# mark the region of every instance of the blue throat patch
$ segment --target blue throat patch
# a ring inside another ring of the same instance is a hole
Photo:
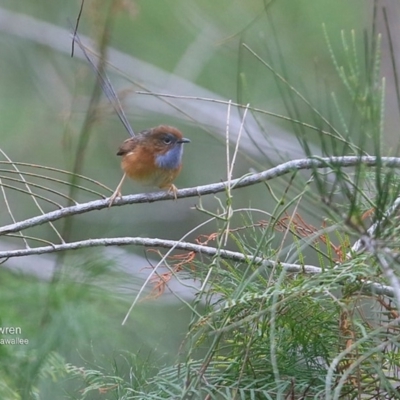
[[[169,169],[174,170],[180,166],[183,152],[183,148],[182,143],[177,143],[164,154],[160,154],[156,156],[155,162],[158,167],[164,169]]]

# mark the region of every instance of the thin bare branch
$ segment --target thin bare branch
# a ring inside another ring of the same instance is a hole
[[[217,256],[237,262],[247,262],[251,260],[257,264],[267,267],[280,266],[290,272],[302,272],[314,274],[322,272],[321,268],[309,265],[302,265],[278,262],[236,252],[195,244],[188,242],[138,237],[119,237],[115,238],[108,238],[90,239],[74,242],[60,244],[56,244],[34,248],[0,251],[0,259],[5,258],[22,257],[31,255],[35,255],[93,247],[136,245],[150,247],[173,248],[186,251],[193,251],[200,254],[212,257]]]
[[[366,166],[373,167],[379,162],[384,166],[392,168],[400,168],[400,158],[396,157],[383,157],[379,158],[372,156],[365,156],[361,157],[353,156],[347,156],[345,157],[336,157],[320,158],[320,157],[292,160],[262,172],[245,176],[231,181],[230,184],[232,189],[236,189],[267,181],[297,170],[303,170],[319,168],[346,167],[350,167],[362,164]],[[82,214],[91,211],[104,209],[109,207],[109,202],[107,198],[106,200],[98,200],[60,209],[16,223],[4,226],[0,228],[0,235],[17,232],[28,228],[64,218],[68,216]],[[112,206],[121,206],[129,204],[148,203],[175,199],[174,194],[167,192],[156,192],[154,193],[149,193],[125,196],[115,201]],[[176,194],[177,198],[186,198],[218,193],[226,190],[228,182],[220,182],[206,185],[178,190]]]
[[[318,274],[322,272],[322,268],[311,265],[302,265],[291,263],[280,262],[260,257],[255,257],[237,252],[215,248],[207,246],[195,244],[188,242],[159,239],[136,237],[121,237],[117,238],[109,238],[91,239],[68,243],[58,244],[34,248],[4,251],[0,251],[0,260],[11,258],[73,250],[92,247],[119,246],[127,246],[132,245],[150,247],[159,247],[169,249],[173,248],[177,250],[191,251],[211,257],[216,257],[216,256],[236,262],[247,262],[251,261],[265,268],[273,268],[280,267],[291,273],[297,273]],[[373,293],[394,297],[394,291],[391,287],[374,282],[367,281],[363,283],[362,291],[366,292]]]

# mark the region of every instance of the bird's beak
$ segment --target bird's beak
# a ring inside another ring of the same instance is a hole
[[[179,140],[178,139],[177,143],[190,143],[190,140],[186,138],[183,138]]]

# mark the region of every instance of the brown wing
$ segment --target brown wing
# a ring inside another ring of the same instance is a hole
[[[130,138],[124,141],[120,147],[119,148],[117,153],[115,153],[119,156],[123,156],[133,151],[137,146],[138,142],[137,137],[133,138]]]
[[[136,136],[125,140],[118,150],[117,155],[122,156],[123,156],[133,151],[134,151],[138,144],[144,140],[152,131],[152,129],[147,129],[149,130],[144,130],[142,131]]]

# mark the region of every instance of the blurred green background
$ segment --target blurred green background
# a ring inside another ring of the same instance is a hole
[[[227,115],[227,105],[187,99],[164,99],[136,94],[138,89],[179,95],[209,97],[246,104],[283,115],[288,114],[276,77],[240,44],[245,43],[270,64],[315,105],[328,114],[333,124],[340,119],[324,101],[333,90],[345,112],[351,102],[334,68],[322,27],[324,22],[333,49],[342,55],[342,30],[350,38],[353,29],[361,60],[364,36],[371,28],[373,2],[362,0],[278,0],[269,2],[258,0],[170,0],[122,1],[86,0],[78,30],[85,44],[88,37],[98,43],[106,23],[111,20],[107,72],[121,97],[125,111],[135,131],[164,123],[179,127],[192,142],[185,147],[183,171],[175,183],[178,189],[226,180],[225,132]],[[190,310],[168,292],[158,299],[140,301],[124,327],[121,323],[146,274],[146,251],[140,248],[125,248],[118,251],[98,249],[55,257],[30,257],[6,261],[2,264],[1,281],[0,326],[19,326],[30,345],[1,347],[1,367],[11,387],[29,391],[33,385],[39,387],[43,399],[64,398],[64,389],[71,393],[75,388],[67,381],[62,388],[46,376],[37,376],[49,352],[54,351],[75,365],[102,365],[108,369],[114,362],[127,370],[128,366],[120,355],[122,351],[137,352],[161,366],[176,358],[190,319]],[[74,58],[70,57],[71,43],[70,32],[79,12],[80,1],[2,0],[0,4],[1,55],[0,60],[0,149],[13,161],[37,164],[69,171],[73,168],[81,134],[88,135],[80,173],[100,182],[114,190],[121,176],[116,150],[127,134],[103,95],[90,132],[81,132],[96,78],[77,50]],[[177,240],[209,217],[193,209],[199,199],[189,199],[113,208],[74,217],[69,240],[98,237],[137,236]],[[251,168],[262,170],[281,161],[305,156],[289,122],[258,114],[257,121],[249,117],[233,177],[243,176]],[[235,193],[234,207],[267,208],[271,200],[264,187],[256,186]],[[5,188],[16,220],[40,214],[28,195]],[[25,233],[57,243],[54,231],[46,226]],[[202,199],[203,206],[214,213],[220,211],[217,198],[226,199],[223,194]],[[239,130],[241,115],[234,110],[229,124],[233,143]],[[24,245],[19,238],[1,238],[0,250]],[[4,202],[0,199],[0,225],[12,223]],[[195,231],[187,238],[192,241],[202,233],[212,233],[218,228],[214,224]],[[140,193],[143,189],[128,180],[123,187],[123,194]],[[194,291],[176,284],[173,289],[190,300]],[[75,196],[80,203],[98,198],[77,190]],[[301,119],[318,125],[304,104]],[[388,117],[388,148],[391,129],[397,122],[398,114]],[[318,152],[317,134],[306,131]],[[51,283],[53,268],[61,272],[56,283]],[[321,224],[313,208],[311,222]],[[58,190],[68,193],[67,187],[53,183]],[[276,191],[286,187],[283,180],[276,184]],[[55,207],[40,203],[46,212]],[[62,231],[65,220],[54,224]],[[383,66],[388,69],[389,61],[383,57]],[[26,166],[25,171],[39,171]],[[148,254],[154,264],[158,259]],[[104,188],[101,194],[110,195]]]

